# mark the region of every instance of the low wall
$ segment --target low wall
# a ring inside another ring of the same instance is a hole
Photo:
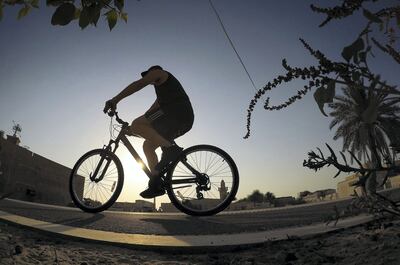
[[[0,139],[0,194],[11,193],[10,198],[50,204],[63,205],[69,204],[71,200],[68,188],[69,175],[71,170],[64,166],[32,152],[28,150],[3,139]],[[83,182],[82,189],[83,191]]]

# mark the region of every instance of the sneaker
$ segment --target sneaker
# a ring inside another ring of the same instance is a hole
[[[144,198],[148,199],[163,195],[165,194],[165,191],[163,187],[162,188],[162,183],[160,178],[153,178],[151,179],[150,179],[148,184],[148,188],[140,193],[140,196]]]
[[[162,189],[153,189],[150,187],[140,193],[140,196],[143,198],[150,199],[155,197],[164,195],[165,194],[165,190],[161,188]]]
[[[170,163],[177,159],[182,151],[184,149],[176,145],[173,145],[169,147],[163,147],[162,149],[163,151],[162,156],[160,161],[155,167],[156,170],[161,171]]]

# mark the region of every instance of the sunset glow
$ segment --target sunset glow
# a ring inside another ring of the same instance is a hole
[[[246,110],[255,92],[222,31],[207,1],[183,0],[126,1],[126,11],[129,15],[128,23],[121,22],[110,32],[102,19],[97,26],[82,30],[75,24],[64,27],[55,27],[50,24],[52,9],[43,7],[32,11],[27,17],[20,20],[15,19],[18,10],[9,7],[0,24],[2,39],[0,43],[0,128],[10,134],[13,119],[22,125],[21,141],[32,151],[71,168],[79,157],[89,150],[99,148],[108,143],[110,118],[102,113],[104,102],[114,96],[130,83],[140,78],[140,72],[155,64],[161,65],[176,76],[183,85],[193,104],[195,119],[192,130],[175,141],[184,148],[199,144],[217,145],[231,155],[238,167],[241,180],[237,197],[242,199],[256,189],[273,192],[277,196],[296,196],[300,191],[336,188],[337,182],[346,178],[345,174],[333,180],[334,170],[329,168],[316,173],[301,166],[308,151],[329,143],[336,151],[341,149],[341,141],[333,141],[333,132],[329,130],[330,119],[321,115],[311,93],[288,109],[280,111],[264,111],[260,102],[253,114],[251,138],[245,141]],[[260,88],[283,71],[281,63],[285,57],[292,66],[307,66],[317,64],[297,39],[301,37],[331,57],[339,56],[342,48],[353,41],[365,22],[361,15],[346,20],[346,28],[339,22],[331,27],[317,28],[323,18],[318,14],[311,12],[309,6],[313,1],[242,1],[220,0],[214,3],[256,84]],[[140,198],[139,193],[146,188],[148,179],[129,152],[121,145],[117,153],[125,169],[125,183],[119,201],[133,201]],[[145,112],[155,100],[154,87],[148,86],[120,103],[117,108],[122,118],[130,122]],[[282,103],[304,83],[298,82],[276,88],[267,94],[261,102],[270,97],[272,103]],[[398,68],[377,63],[384,68],[385,80],[398,80]],[[140,155],[144,158],[141,140],[130,139]],[[164,195],[159,201],[169,201]]]

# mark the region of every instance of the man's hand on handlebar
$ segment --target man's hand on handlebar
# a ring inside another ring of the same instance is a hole
[[[117,106],[116,102],[112,99],[109,100],[105,102],[105,106],[103,110],[103,112],[108,114],[108,115],[112,117],[114,114],[116,110]]]

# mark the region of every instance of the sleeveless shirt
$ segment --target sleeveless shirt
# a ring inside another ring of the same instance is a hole
[[[174,115],[178,118],[185,118],[191,116],[193,116],[193,112],[190,100],[185,91],[180,83],[171,73],[167,72],[168,76],[167,80],[159,86],[154,86],[157,97],[157,99],[162,110],[168,114]]]

